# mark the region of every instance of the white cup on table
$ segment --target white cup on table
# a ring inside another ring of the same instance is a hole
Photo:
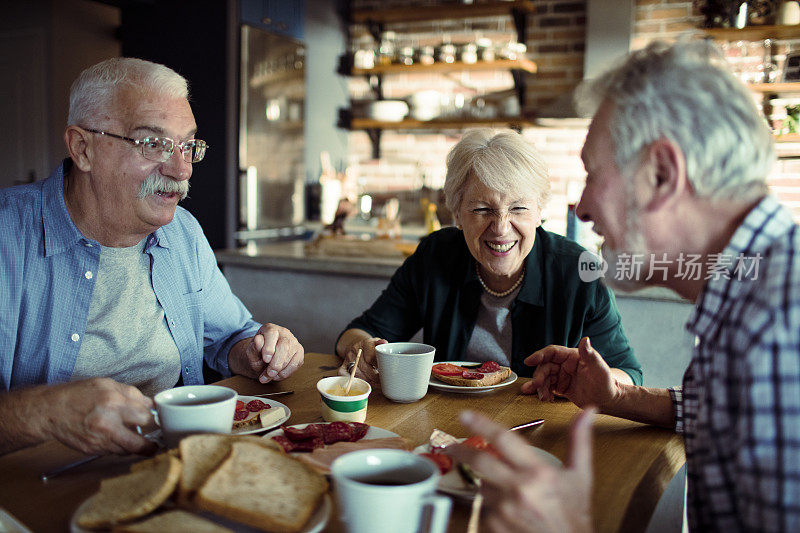
[[[171,448],[176,446],[184,436],[197,433],[231,433],[232,426],[237,397],[236,391],[230,388],[214,385],[193,385],[173,388],[161,392],[155,395],[154,400],[156,407],[154,414],[157,423],[160,427],[167,446]]]
[[[435,348],[431,345],[413,342],[395,342],[375,346],[380,382],[383,395],[390,400],[401,403],[409,403],[417,401],[426,395],[427,391],[435,354]]]
[[[348,533],[445,533],[450,513],[451,502],[448,497],[435,494],[440,475],[438,468],[433,462],[407,451],[388,449],[374,449],[347,453],[336,459],[331,466],[331,474],[341,518]]]

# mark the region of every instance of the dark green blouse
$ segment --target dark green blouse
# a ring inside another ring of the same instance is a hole
[[[579,278],[578,259],[584,249],[571,240],[544,230],[540,227],[536,231],[535,245],[526,260],[527,270],[520,290],[510,309],[512,324],[511,368],[521,376],[531,376],[534,368],[524,365],[523,360],[532,353],[550,344],[576,347],[582,337],[589,336],[594,347],[612,368],[620,368],[630,375],[635,384],[642,385],[642,371],[623,330],[613,294],[598,281],[584,282]],[[483,289],[475,273],[475,262],[460,230],[450,227],[436,232],[422,239],[416,251],[398,268],[387,287],[369,309],[349,324],[346,329],[359,328],[392,342],[409,340],[422,327],[424,342],[436,346],[436,361],[462,360],[476,321]]]

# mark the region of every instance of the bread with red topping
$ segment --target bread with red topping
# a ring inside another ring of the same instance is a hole
[[[440,363],[433,365],[432,372],[432,376],[438,380],[450,385],[470,387],[482,387],[496,385],[506,380],[511,374],[511,368],[502,366],[493,361],[488,361],[483,363],[480,367],[466,367],[449,363]]]

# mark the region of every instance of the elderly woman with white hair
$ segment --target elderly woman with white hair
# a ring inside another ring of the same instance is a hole
[[[524,358],[550,344],[574,346],[587,335],[601,350],[616,379],[629,384],[642,383],[642,372],[625,335],[613,295],[599,281],[585,282],[579,278],[578,257],[585,250],[572,241],[541,228],[541,213],[551,193],[546,166],[539,152],[512,130],[475,129],[467,132],[448,154],[445,193],[448,208],[453,212],[457,226],[443,229],[423,238],[414,254],[395,272],[388,286],[369,309],[351,322],[337,340],[336,353],[344,360],[339,372],[344,374],[362,349],[356,376],[376,381],[375,345],[408,340],[422,328],[424,341],[436,347],[436,361],[493,361],[512,368],[518,375],[531,376],[534,368],[525,366]]]

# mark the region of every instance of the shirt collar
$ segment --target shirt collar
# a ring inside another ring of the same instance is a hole
[[[64,177],[71,170],[73,162],[68,158],[63,160],[59,166],[43,184],[41,192],[42,196],[42,214],[44,233],[45,256],[52,256],[63,252],[72,246],[82,241],[97,245],[98,243],[86,239],[77,228],[71,219],[64,200]]]
[[[714,326],[720,319],[719,315],[723,313],[725,304],[736,296],[742,286],[734,272],[734,265],[738,258],[744,258],[744,267],[753,267],[751,261],[763,261],[766,257],[766,252],[772,244],[795,225],[790,212],[771,196],[765,196],[747,215],[719,256],[717,263],[724,261],[728,266],[729,276],[713,277],[707,281],[700,294],[686,324],[688,330],[699,337],[714,330]]]

